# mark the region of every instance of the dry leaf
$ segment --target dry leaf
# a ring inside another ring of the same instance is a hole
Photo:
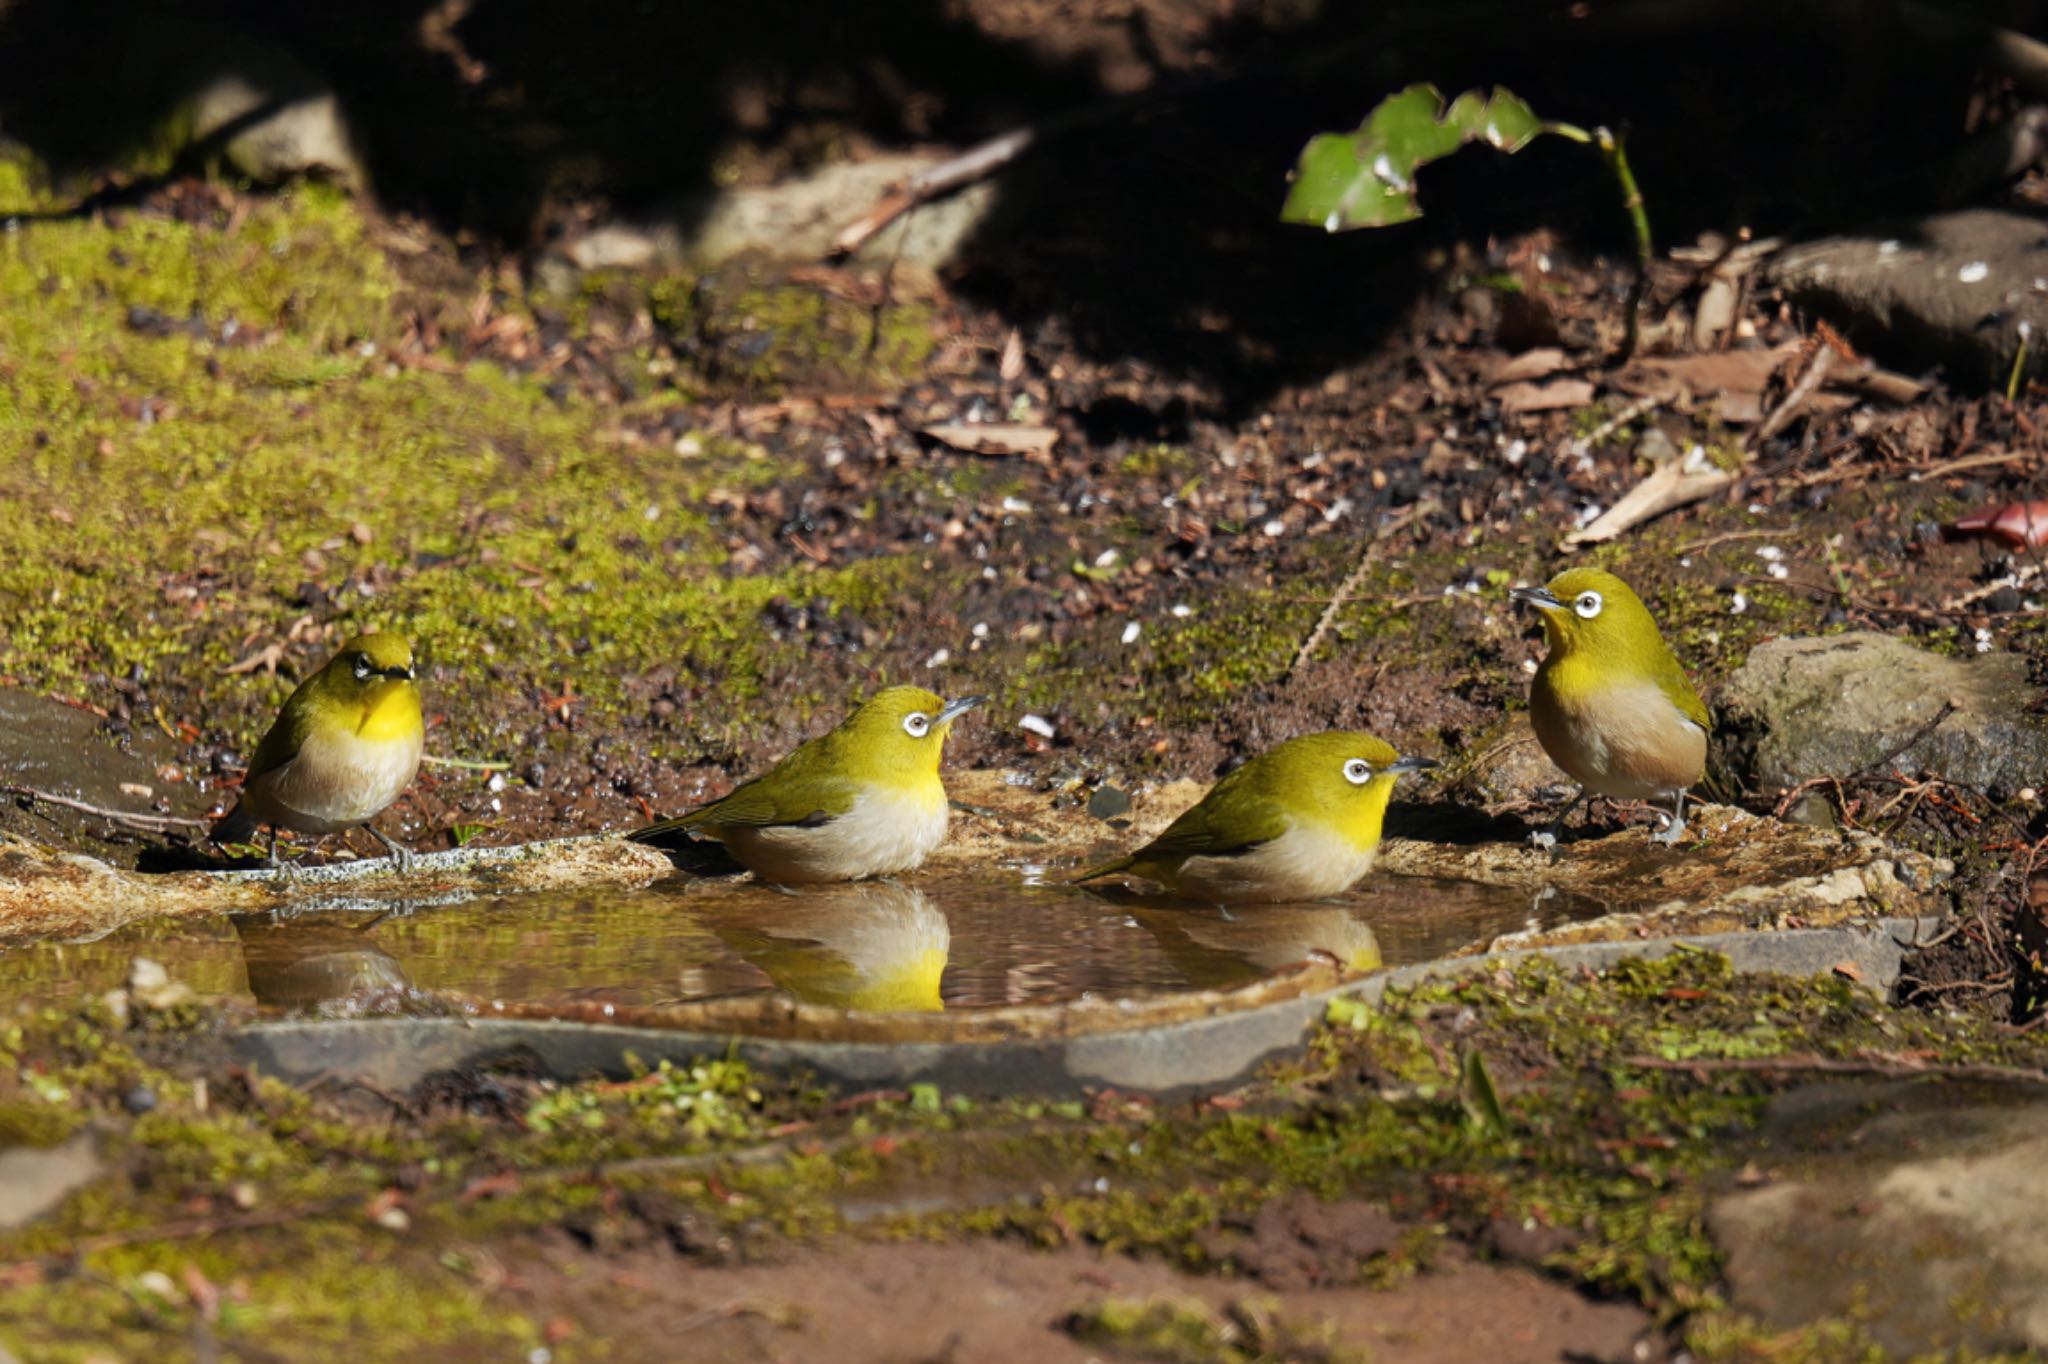
[[[1014,382],[1024,371],[1025,353],[1020,331],[1013,327],[1007,335],[999,360],[999,376],[1004,383]]]
[[[999,456],[1042,455],[1051,451],[1059,436],[1055,427],[1012,423],[968,423],[954,422],[924,427],[923,433],[953,449],[968,453]]]
[[[1564,368],[1568,360],[1562,348],[1545,346],[1524,351],[1507,360],[1489,378],[1488,387],[1500,387],[1510,384],[1546,378]]]
[[[1629,490],[1616,504],[1587,526],[1567,535],[1563,542],[1567,547],[1610,540],[1628,530],[1667,511],[1695,502],[1731,485],[1733,475],[1710,465],[1699,452],[1665,463]]]
[[[281,640],[265,646],[224,670],[226,674],[233,675],[251,673],[259,669],[274,675],[284,658],[286,646]]]
[[[1515,383],[1500,389],[1495,396],[1503,413],[1512,414],[1576,408],[1588,405],[1593,401],[1595,390],[1591,382],[1578,379],[1560,379],[1547,384]]]
[[[1960,517],[1945,528],[1945,538],[1984,537],[2014,549],[2037,548],[2048,544],[2048,501],[2013,502]]]

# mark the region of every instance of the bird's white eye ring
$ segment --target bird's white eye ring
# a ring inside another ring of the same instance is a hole
[[[1588,590],[1580,594],[1574,601],[1574,612],[1583,619],[1591,620],[1599,615],[1604,605],[1602,595],[1598,591]]]
[[[1355,785],[1363,785],[1373,777],[1373,770],[1370,764],[1359,758],[1352,758],[1345,763],[1343,773],[1347,781]]]
[[[913,738],[923,738],[930,730],[930,718],[922,712],[913,712],[905,717],[902,723],[906,732]]]
[[[367,680],[374,670],[368,655],[359,653],[354,660],[353,669],[356,680]]]

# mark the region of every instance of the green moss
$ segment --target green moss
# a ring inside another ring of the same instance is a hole
[[[1197,1299],[1159,1298],[1146,1300],[1114,1298],[1075,1311],[1066,1323],[1068,1331],[1082,1341],[1107,1349],[1120,1358],[1176,1364],[1367,1364],[1370,1354],[1338,1345],[1334,1329],[1327,1323],[1305,1328],[1282,1317],[1270,1299],[1249,1298],[1218,1310]]]
[[[403,288],[345,196],[310,184],[251,204],[235,232],[134,214],[114,223],[44,220],[0,237],[0,286],[15,303],[0,319],[0,437],[16,454],[0,474],[0,670],[42,690],[90,692],[94,678],[140,670],[160,694],[182,687],[210,698],[205,724],[224,736],[251,736],[291,686],[292,675],[222,679],[223,668],[299,628],[292,668],[316,664],[346,630],[393,624],[418,639],[446,746],[485,748],[513,710],[574,688],[583,718],[608,713],[629,678],[660,667],[744,701],[775,656],[757,619],[775,596],[829,597],[867,610],[885,605],[915,565],[889,558],[829,571],[732,572],[712,505],[777,477],[759,448],[701,436],[692,457],[624,435],[609,410],[491,365],[395,365],[387,358],[403,336]],[[914,353],[883,339],[879,364],[915,363]],[[800,313],[793,287],[775,306]],[[333,619],[308,639],[305,618]]]
[[[202,1062],[205,1027],[168,1037],[149,1025],[119,1029],[103,1010],[38,1012],[0,1034],[6,1073],[27,1089],[0,1107],[53,1139],[46,1112],[101,1129],[110,1172],[39,1224],[0,1235],[0,1263],[69,1255],[82,1236],[128,1238],[89,1253],[90,1281],[67,1288],[0,1275],[0,1313],[33,1357],[80,1358],[88,1340],[113,1341],[132,1355],[190,1325],[189,1263],[212,1285],[244,1285],[210,1325],[224,1343],[259,1327],[286,1358],[323,1358],[353,1331],[392,1344],[386,1358],[479,1330],[481,1264],[501,1262],[538,1231],[614,1219],[642,1193],[657,1195],[741,1248],[849,1235],[841,1200],[942,1207],[862,1222],[860,1236],[943,1240],[998,1235],[1050,1246],[1082,1242],[1226,1276],[1257,1267],[1253,1223],[1277,1200],[1368,1201],[1406,1226],[1391,1252],[1325,1269],[1338,1281],[1389,1284],[1429,1263],[1449,1229],[1497,1220],[1570,1231],[1544,1263],[1570,1281],[1643,1304],[1713,1358],[1739,1358],[1766,1338],[1725,1310],[1703,1213],[1774,1092],[1763,1074],[1667,1070],[1635,1061],[1870,1051],[2028,1066],[2048,1060],[2048,1042],[1961,1018],[1896,1012],[1842,981],[1739,976],[1716,954],[1681,953],[1587,978],[1533,962],[1335,1008],[1310,1049],[1221,1106],[1124,1100],[959,1102],[929,1089],[835,1113],[830,1095],[771,1083],[726,1059],[657,1068],[627,1082],[541,1087],[522,1104],[518,1121],[473,1114],[406,1121]],[[1203,1340],[1257,1358],[1283,1336],[1193,1334],[1142,1306],[1093,1318],[1123,1351]],[[223,1217],[279,1211],[279,1225],[224,1230],[197,1243],[164,1235],[201,1208]],[[1858,1357],[1828,1351],[1860,1340],[1852,1323],[1827,1323],[1787,1338],[1791,1358]],[[1481,1121],[1466,1091],[1476,1056],[1493,1078],[1498,1106]],[[511,1316],[482,1337],[514,1344],[532,1339],[533,1324]],[[397,1187],[407,1226],[399,1231],[370,1219]],[[148,1115],[129,1117],[122,1098],[140,1084],[157,1098]],[[516,1177],[499,1197],[465,1196],[476,1179]],[[169,1070],[151,1056],[193,1058]]]

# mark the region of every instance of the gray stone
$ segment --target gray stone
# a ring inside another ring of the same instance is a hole
[[[1889,635],[1857,633],[1829,637],[1778,639],[1757,647],[1720,694],[1716,740],[1725,765],[1768,792],[1824,776],[1842,777],[1877,769],[1929,774],[2000,795],[2040,784],[2048,768],[2048,723],[2037,717],[2042,693],[2028,684],[2023,660],[2000,652],[1966,660],[1937,656]]]
[[[1767,264],[1765,277],[1804,306],[1835,322],[1857,340],[1895,361],[1948,364],[1955,379],[1966,384],[2003,388],[2024,326],[2037,338],[2048,335],[2048,293],[2034,286],[2048,275],[2048,233],[2037,216],[1981,209],[1942,214],[1901,225],[1894,231],[1822,239],[1788,247]]]
[[[1779,1097],[1765,1128],[1779,1150],[1820,1153],[1759,1162],[1773,1183],[1722,1197],[1710,1208],[1709,1227],[1724,1252],[1734,1305],[1784,1329],[1829,1316],[1857,1317],[1884,1348],[1901,1358],[1939,1350],[2048,1350],[2048,1237],[2042,1237],[2038,1211],[2048,1203],[2048,1099],[2021,1097],[2007,1106],[1959,1106],[1949,1086],[1820,1085]]]
[[[52,1148],[16,1147],[0,1151],[0,1229],[17,1228],[52,1210],[69,1195],[98,1177],[103,1167],[90,1134],[82,1134]]]
[[[233,167],[253,180],[267,182],[318,171],[354,188],[366,187],[369,177],[334,92],[318,78],[282,53],[256,52],[234,70],[223,72],[201,88],[190,104],[191,136],[196,142],[215,135],[237,120],[256,115],[225,142],[224,153]]]
[[[825,257],[837,234],[897,184],[943,160],[928,154],[893,154],[856,162],[833,163],[767,186],[740,186],[676,204],[646,221],[602,223],[565,244],[564,254],[578,269],[689,267],[707,269],[746,254],[798,260]],[[855,258],[937,269],[951,262],[994,205],[998,185],[991,179],[934,200],[903,215],[865,244]]]

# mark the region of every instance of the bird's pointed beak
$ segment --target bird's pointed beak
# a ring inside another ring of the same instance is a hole
[[[944,724],[987,702],[989,698],[983,695],[972,695],[947,701],[937,717],[937,723]]]
[[[1436,760],[1412,756],[1399,758],[1380,769],[1380,773],[1402,773],[1419,771],[1436,768],[1440,765]]]
[[[1510,594],[1512,600],[1548,612],[1562,609],[1562,604],[1547,587],[1515,588]]]
[[[413,681],[415,677],[414,669],[408,665],[387,668],[382,670],[381,675],[387,679],[396,680]]]

